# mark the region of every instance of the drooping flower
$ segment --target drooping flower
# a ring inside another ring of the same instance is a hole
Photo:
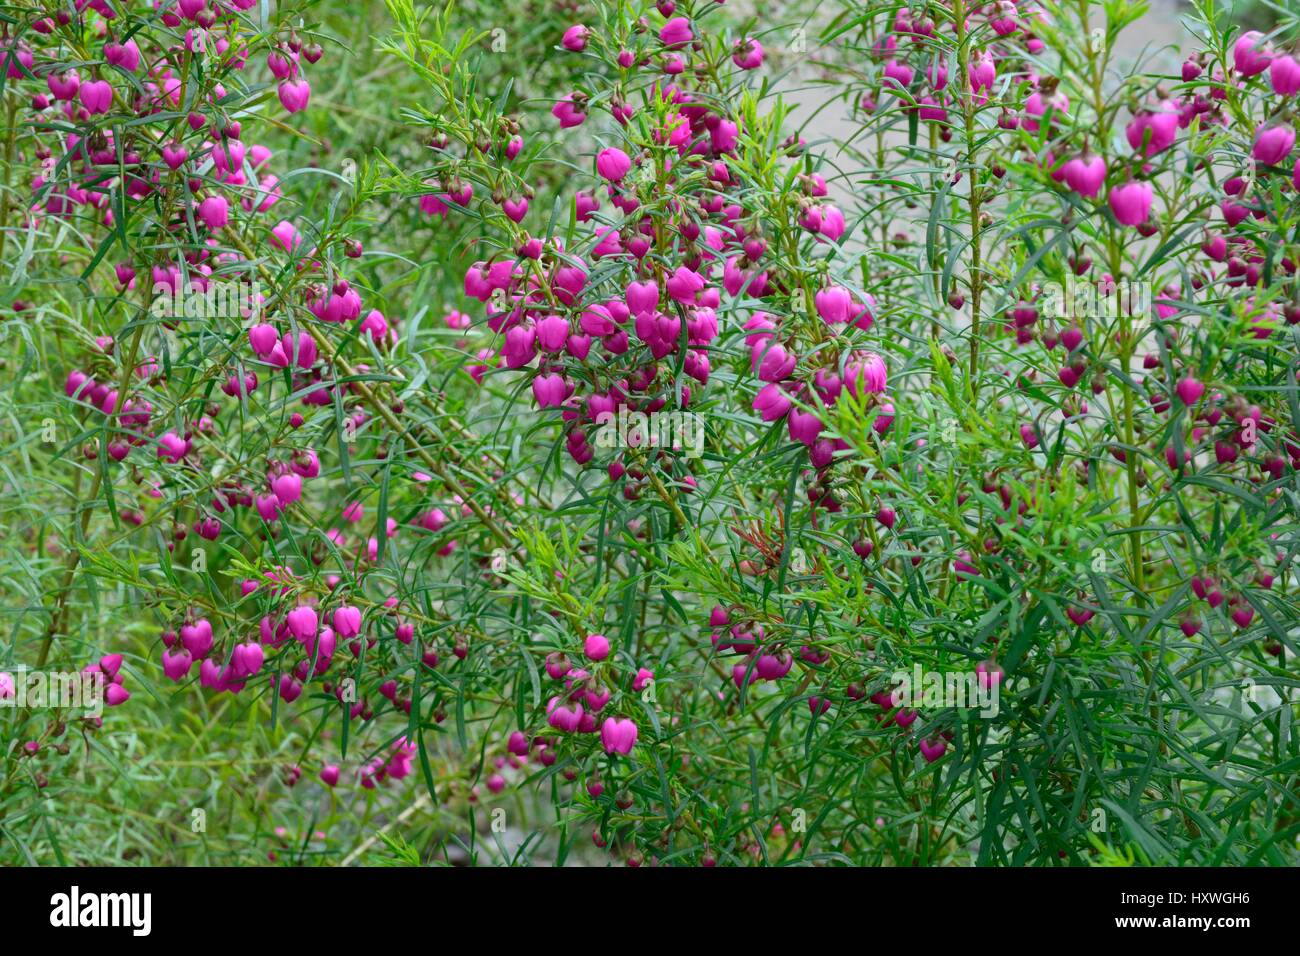
[[[277,87],[278,97],[285,110],[290,114],[302,111],[306,108],[310,100],[311,90],[309,82],[304,78],[284,80]]]
[[[694,36],[690,21],[686,16],[677,16],[669,19],[661,29],[659,35],[660,41],[669,48],[674,48],[683,46],[690,42]]]
[[[1082,196],[1092,198],[1097,196],[1105,180],[1107,169],[1104,157],[1086,152],[1067,161],[1063,167],[1064,180],[1070,189]]]
[[[1274,125],[1263,128],[1258,132],[1253,145],[1252,154],[1256,161],[1266,165],[1276,166],[1281,164],[1290,154],[1295,143],[1295,131],[1288,125]]]
[[[636,723],[630,718],[624,719],[612,717],[607,717],[601,726],[600,733],[602,746],[608,755],[618,754],[629,755],[636,741],[638,733]]]
[[[1153,198],[1153,190],[1150,183],[1141,181],[1131,181],[1112,188],[1109,194],[1108,203],[1118,222],[1123,225],[1134,226],[1146,221],[1149,217]]]

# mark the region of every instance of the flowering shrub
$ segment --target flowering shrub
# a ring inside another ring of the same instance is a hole
[[[1243,33],[1202,0],[1188,18],[1190,48],[1133,62],[1121,42],[1143,26],[1141,4],[795,4],[773,14],[719,2],[455,4],[430,10],[404,0],[359,13],[325,4],[101,0],[66,7],[5,6],[4,364],[7,645],[0,655],[1,821],[14,860],[624,862],[630,865],[1295,863],[1300,832],[1294,708],[1300,437],[1299,155],[1293,145],[1300,65],[1294,17]],[[55,670],[85,677],[94,711],[32,694],[32,676]]]

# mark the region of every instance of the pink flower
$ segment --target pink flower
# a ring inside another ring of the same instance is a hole
[[[959,577],[965,579],[979,576],[979,569],[973,562],[973,557],[969,551],[963,550],[958,553],[953,562],[953,569],[955,574]]]
[[[129,72],[133,72],[138,68],[141,57],[140,51],[134,39],[129,39],[123,44],[112,42],[106,43],[104,47],[105,60],[112,65],[118,66]]]
[[[684,305],[694,305],[698,295],[705,285],[704,279],[695,271],[684,266],[679,266],[665,284],[669,295],[673,300]]]
[[[753,403],[754,410],[758,412],[763,421],[770,422],[781,418],[790,410],[792,403],[790,397],[783,391],[779,385],[773,383],[767,385],[759,391]]]
[[[53,72],[47,75],[46,82],[47,88],[57,101],[70,101],[76,96],[81,84],[78,72],[74,69],[63,72]]]
[[[847,322],[852,303],[851,293],[845,288],[837,286],[828,286],[818,291],[814,297],[814,303],[820,317],[829,325],[842,324]]]
[[[537,375],[532,381],[532,391],[539,407],[544,408],[562,406],[570,391],[567,383],[562,374],[554,373]]]
[[[548,315],[539,321],[536,326],[536,342],[542,349],[548,352],[559,352],[564,348],[570,332],[570,327],[567,319],[558,315]]]
[[[548,701],[547,710],[547,724],[555,729],[571,733],[579,728],[585,711],[581,703],[566,705],[560,704],[560,697],[553,697]]]
[[[779,382],[789,377],[793,372],[797,363],[796,357],[788,352],[786,348],[778,342],[769,343],[767,340],[755,343],[751,351],[751,362],[753,369],[760,380],[766,382]]]
[[[968,68],[972,91],[991,90],[997,75],[995,61],[990,53],[985,50],[976,54],[970,61]]]
[[[670,48],[681,47],[693,40],[693,33],[690,21],[687,17],[678,16],[669,19],[661,29],[659,35],[661,42]]]
[[[290,632],[297,640],[305,642],[315,637],[318,629],[318,617],[315,609],[306,605],[300,605],[287,613],[286,622]]]
[[[362,615],[360,609],[349,605],[343,605],[335,609],[332,618],[333,627],[337,636],[341,638],[350,638],[356,636],[360,631]]]
[[[288,703],[292,703],[301,695],[303,688],[302,683],[289,674],[285,673],[280,675],[278,686],[278,692],[281,699]]]
[[[1131,181],[1111,189],[1108,198],[1109,205],[1119,224],[1133,226],[1148,220],[1153,199],[1153,190],[1151,184],[1147,182]]]
[[[660,294],[656,282],[648,281],[635,281],[629,284],[625,291],[625,301],[629,312],[634,316],[653,313],[658,309]],[[609,334],[606,332],[594,332],[591,334]],[[611,326],[609,332],[615,331]]]
[[[199,205],[197,212],[200,219],[209,231],[215,232],[225,227],[229,218],[229,202],[224,196],[216,195],[205,198]]]
[[[978,662],[975,669],[978,682],[982,687],[989,688],[999,686],[1005,678],[1005,671],[994,659]]]
[[[574,103],[574,94],[569,94],[558,101],[551,110],[552,114],[560,123],[561,128],[572,128],[580,125],[587,119],[584,111]]]
[[[108,112],[111,107],[113,95],[113,88],[106,80],[97,80],[80,84],[78,95],[81,102],[91,114],[103,114]]]
[[[895,59],[891,59],[885,63],[882,73],[885,79],[894,81],[897,86],[903,88],[909,87],[915,75],[913,69],[904,62]]]
[[[1295,143],[1295,132],[1290,126],[1276,125],[1261,129],[1257,134],[1251,154],[1258,162],[1272,166],[1280,165],[1290,153]]]
[[[787,419],[787,423],[791,439],[806,445],[811,448],[820,436],[823,426],[819,416],[813,412],[807,412],[792,406]]]
[[[829,325],[851,324],[856,327],[865,330],[871,327],[873,320],[871,309],[874,305],[874,299],[870,295],[866,296],[868,306],[861,305],[847,289],[837,286],[827,286],[814,295],[814,304],[820,317]]]
[[[267,55],[266,63],[273,76],[279,80],[285,80],[295,76],[298,70],[297,57],[288,50],[273,50]]]
[[[1270,68],[1270,79],[1274,92],[1283,96],[1293,95],[1300,91],[1300,61],[1288,54],[1280,54],[1272,60]]]
[[[165,164],[172,170],[178,169],[188,159],[188,150],[182,145],[173,143],[166,145],[162,148],[161,154]]]
[[[1178,381],[1175,387],[1175,392],[1184,405],[1191,407],[1195,405],[1205,391],[1205,385],[1192,376],[1185,376]]]
[[[1102,157],[1087,152],[1071,159],[1064,164],[1063,171],[1065,182],[1070,189],[1082,196],[1091,198],[1097,196],[1105,179],[1107,169],[1105,161]]]
[[[287,363],[296,363],[298,367],[304,370],[310,370],[315,363],[318,353],[315,340],[310,333],[304,330],[298,333],[296,340],[291,333],[287,333],[282,337],[280,345]]]
[[[178,463],[189,453],[191,446],[191,442],[178,436],[174,431],[167,431],[158,441],[157,457]]]
[[[758,40],[751,38],[745,38],[736,42],[733,48],[732,59],[736,66],[742,69],[748,70],[757,68],[762,65],[764,57],[763,47]]]
[[[626,755],[630,753],[637,739],[637,727],[634,720],[609,717],[602,723],[600,731],[602,745],[607,754],[612,755],[616,753]]]
[[[205,619],[200,619],[191,624],[183,625],[180,630],[180,641],[182,645],[192,658],[199,659],[206,657],[213,644],[213,633],[210,623]]]
[[[603,150],[598,154],[596,164],[599,175],[605,179],[615,183],[621,180],[627,175],[631,167],[631,161],[625,152],[617,148],[608,148]]]
[[[303,237],[297,228],[290,222],[283,220],[271,229],[271,244],[278,247],[287,252],[294,252],[303,242]]]
[[[590,31],[586,26],[578,24],[570,27],[564,32],[561,43],[564,48],[573,52],[582,52],[586,47]]]
[[[941,737],[937,737],[932,739],[924,739],[920,741],[919,746],[921,754],[927,763],[933,763],[941,758],[945,753],[947,748],[946,741]]]
[[[1175,140],[1179,121],[1179,113],[1172,103],[1163,102],[1152,110],[1142,110],[1126,125],[1126,137],[1131,147],[1136,150],[1141,150],[1144,156],[1150,157],[1170,147]]]
[[[1254,76],[1269,68],[1273,56],[1271,46],[1260,42],[1264,37],[1259,31],[1250,31],[1240,35],[1233,48],[1234,69],[1244,77]]]
[[[166,678],[178,682],[187,675],[193,664],[193,659],[189,651],[183,648],[178,650],[168,649],[164,651],[162,657],[163,670]]]
[[[846,364],[843,383],[851,395],[860,398],[866,394],[879,394],[885,391],[887,384],[887,367],[883,357],[871,352],[854,353]]]
[[[232,652],[231,665],[234,678],[243,679],[255,675],[261,668],[264,661],[264,652],[262,646],[254,641],[251,641],[237,645]]]
[[[302,477],[295,473],[290,472],[277,475],[270,481],[271,490],[282,506],[286,507],[295,502],[301,497]]]
[[[290,114],[298,112],[306,108],[309,102],[311,93],[310,85],[304,77],[294,80],[285,80],[279,84],[277,90],[280,101],[285,110]]]
[[[843,213],[836,207],[832,205],[828,205],[822,208],[820,225],[818,230],[822,236],[834,242],[839,240],[845,232],[846,224]]]
[[[584,653],[587,658],[593,661],[603,661],[608,657],[610,650],[609,640],[603,634],[591,634],[584,639]]]

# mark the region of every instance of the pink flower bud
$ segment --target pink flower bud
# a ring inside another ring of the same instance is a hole
[[[692,40],[694,36],[689,18],[682,16],[670,18],[661,29],[659,35],[660,40],[665,46],[672,48],[684,46]]]
[[[1233,46],[1233,64],[1236,71],[1244,77],[1254,76],[1269,68],[1272,58],[1272,48],[1266,43],[1261,43],[1263,36],[1259,31],[1249,31],[1239,37]]]
[[[587,658],[593,661],[604,661],[610,653],[610,642],[603,634],[591,634],[584,639],[584,653]]]
[[[580,24],[569,27],[564,33],[561,41],[564,48],[573,52],[581,52],[586,48],[589,34],[590,32],[586,26]]]
[[[601,177],[611,182],[617,182],[622,180],[631,169],[631,161],[625,152],[617,148],[608,148],[603,150],[598,154],[596,162],[597,171]]]
[[[1283,125],[1274,125],[1262,129],[1258,132],[1252,150],[1252,154],[1256,161],[1271,166],[1280,165],[1290,153],[1295,143],[1295,132],[1291,127]]]

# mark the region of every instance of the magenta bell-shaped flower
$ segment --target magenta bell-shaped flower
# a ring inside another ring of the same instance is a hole
[[[1153,190],[1151,184],[1146,182],[1131,181],[1110,190],[1108,201],[1117,221],[1123,225],[1134,226],[1146,221],[1149,217],[1153,199]]]
[[[755,398],[752,406],[759,414],[763,421],[769,422],[779,420],[790,410],[792,403],[790,398],[781,388],[778,384],[773,383],[765,386],[760,390]]]
[[[1233,64],[1236,71],[1244,77],[1254,76],[1268,69],[1273,58],[1271,46],[1261,42],[1264,36],[1258,31],[1248,31],[1240,36],[1233,46]]]
[[[338,637],[346,639],[356,636],[360,631],[362,616],[360,609],[349,605],[343,605],[335,609],[332,619],[334,631]]]
[[[1092,198],[1097,196],[1104,181],[1107,169],[1105,159],[1094,154],[1084,153],[1067,161],[1063,167],[1064,179],[1070,189],[1082,196]]]
[[[1295,142],[1295,132],[1291,127],[1283,125],[1275,125],[1261,129],[1257,135],[1251,152],[1257,162],[1272,166],[1280,165],[1291,152]]]
[[[315,608],[305,605],[297,606],[286,615],[286,622],[291,633],[298,641],[305,642],[315,637],[318,629],[318,616]]]
[[[281,81],[277,89],[279,99],[286,112],[293,114],[306,108],[310,100],[311,90],[309,82],[304,78]]]
[[[616,753],[626,755],[630,753],[637,739],[638,731],[635,723],[631,718],[625,719],[610,717],[605,719],[600,728],[601,743],[606,753],[612,755]]]
[[[193,658],[188,650],[183,648],[178,650],[174,649],[165,649],[162,656],[163,671],[166,678],[178,682],[187,675],[193,665]]]

